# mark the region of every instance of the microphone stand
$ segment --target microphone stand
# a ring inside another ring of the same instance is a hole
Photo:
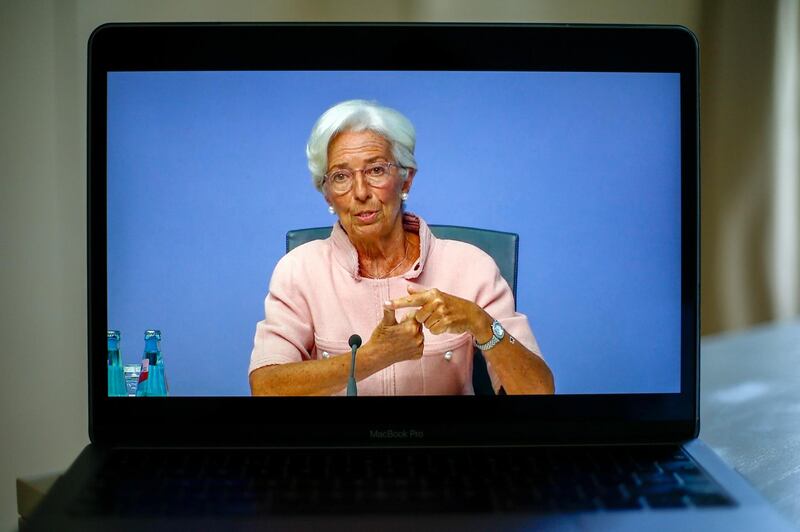
[[[362,343],[360,336],[354,334],[350,337],[349,342],[351,349],[351,370],[347,385],[347,396],[357,396],[357,387],[355,377],[356,356],[356,352]]]

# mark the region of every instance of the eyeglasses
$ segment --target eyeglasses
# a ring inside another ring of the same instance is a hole
[[[323,183],[327,182],[335,194],[345,194],[351,190],[354,182],[355,174],[361,172],[368,183],[373,187],[379,188],[384,187],[389,183],[391,176],[390,171],[392,167],[401,168],[405,168],[397,164],[388,162],[371,163],[361,169],[352,170],[348,169],[336,169],[324,175]]]

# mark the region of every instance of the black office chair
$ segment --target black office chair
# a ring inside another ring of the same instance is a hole
[[[493,257],[501,273],[511,287],[516,302],[517,259],[518,255],[519,234],[466,227],[443,225],[430,225],[430,229],[437,238],[456,240],[469,243],[478,247]],[[300,245],[313,240],[324,239],[330,236],[331,227],[317,227],[304,229],[292,230],[286,233],[286,251],[288,252]],[[476,395],[494,395],[494,393],[483,356],[475,348],[473,368],[473,387]]]

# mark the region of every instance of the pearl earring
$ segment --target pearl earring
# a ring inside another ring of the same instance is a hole
[[[406,192],[402,192],[401,195],[401,199],[402,201],[406,201],[408,198],[409,194]]]
[[[335,209],[331,206],[330,207],[329,205],[328,210],[330,214],[335,214]]]

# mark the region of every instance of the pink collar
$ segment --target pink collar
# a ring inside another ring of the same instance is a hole
[[[414,279],[421,274],[434,239],[434,237],[426,223],[416,214],[405,212],[403,216],[403,226],[405,230],[419,234],[420,240],[420,254],[419,258],[410,269],[401,276],[406,279]],[[347,270],[356,281],[360,281],[362,278],[359,273],[358,256],[355,248],[341,224],[337,222],[333,227],[330,239],[333,246],[333,253],[336,260],[341,266]]]

